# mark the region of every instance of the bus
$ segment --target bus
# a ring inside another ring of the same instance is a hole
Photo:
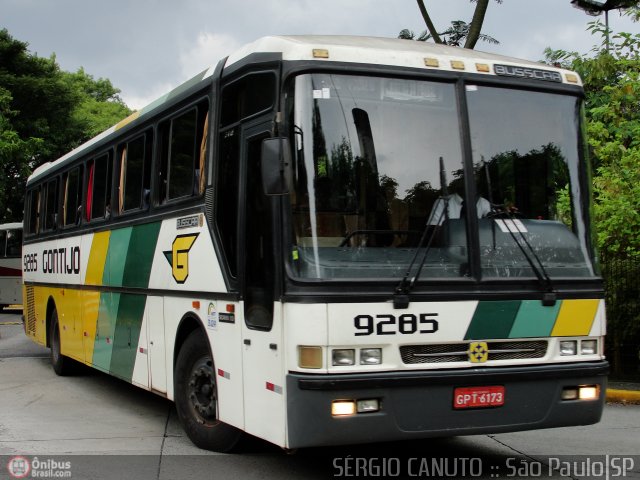
[[[21,253],[22,243],[22,223],[16,222],[11,223],[0,224],[0,312],[6,307],[12,305],[22,305],[22,257]]]
[[[603,410],[608,364],[604,356],[605,310],[592,230],[591,185],[583,111],[583,87],[578,74],[550,66],[457,48],[397,39],[339,36],[272,36],[256,40],[60,159],[36,168],[26,186],[23,258],[26,333],[36,342],[50,347],[53,370],[63,376],[79,362],[170,399],[189,438],[200,448],[229,452],[245,432],[287,449],[305,447],[502,432],[597,423]]]

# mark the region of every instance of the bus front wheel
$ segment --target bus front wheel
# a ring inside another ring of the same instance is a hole
[[[176,410],[180,421],[188,437],[197,446],[204,449],[225,452],[230,451],[238,442],[242,435],[241,431],[218,420],[217,385],[212,357],[203,332],[197,329],[187,337],[179,352],[174,372],[174,386]]]
[[[73,369],[72,360],[61,353],[60,328],[59,326],[57,310],[54,309],[51,316],[51,325],[50,332],[51,336],[50,343],[50,358],[52,366],[56,374],[60,376],[66,376],[73,373]]]

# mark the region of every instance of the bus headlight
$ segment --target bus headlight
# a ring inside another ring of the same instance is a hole
[[[580,353],[583,355],[592,355],[597,354],[597,340],[585,340],[581,341],[580,346]]]
[[[573,340],[569,340],[571,341],[561,341],[560,344],[560,354],[561,356],[565,356],[576,355],[577,353],[577,341]]]
[[[378,348],[364,348],[360,350],[360,365],[378,365],[382,363],[382,349]]]
[[[333,366],[350,366],[355,364],[355,349],[335,349],[332,353],[332,362]]]

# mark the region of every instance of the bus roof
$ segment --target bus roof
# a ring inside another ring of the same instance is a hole
[[[263,37],[241,48],[227,58],[225,68],[238,64],[253,53],[278,53],[284,61],[303,60],[323,62],[339,62],[397,66],[422,69],[474,73],[493,76],[503,74],[513,77],[532,78],[527,72],[542,75],[548,74],[555,76],[553,81],[582,86],[579,76],[570,71],[539,63],[473,50],[431,43],[392,38],[353,36],[336,36],[307,35],[303,36],[271,36]],[[213,75],[215,66],[211,66],[168,93],[55,161],[44,164],[37,168],[29,178],[28,183],[36,180],[49,170],[61,168],[87,152],[93,147],[107,142],[120,134],[119,130],[127,126],[133,126],[147,120],[152,114],[162,111],[163,107],[184,97],[195,86],[203,83]],[[504,72],[499,74],[498,67]]]

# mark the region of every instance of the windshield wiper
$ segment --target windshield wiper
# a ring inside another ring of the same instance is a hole
[[[436,202],[442,202],[443,208],[438,217],[437,221],[433,223],[435,212],[435,207],[428,217],[425,226],[413,257],[404,276],[394,290],[393,299],[393,304],[395,309],[404,309],[408,308],[410,302],[409,295],[421,273],[436,234],[437,228],[432,229],[421,260],[414,276],[409,280],[414,265],[422,247],[424,244],[431,225],[438,226],[442,224],[443,219],[448,220],[449,200],[449,196],[447,188],[446,175],[444,168],[443,157],[439,157],[441,190],[442,194]]]
[[[542,306],[553,306],[556,304],[557,294],[554,288],[553,283],[543,263],[538,256],[535,250],[531,245],[526,236],[516,223],[516,219],[505,207],[500,210],[494,208],[492,203],[492,212],[502,218],[506,228],[513,240],[520,250],[537,278],[542,289],[543,289],[542,302]],[[522,239],[522,244],[518,239]],[[516,232],[519,234],[517,237]]]
[[[543,289],[542,306],[554,306],[557,299],[557,295],[554,289],[552,281],[542,262],[524,234],[520,229],[515,222],[515,218],[506,207],[502,206],[499,211],[493,202],[492,193],[492,184],[489,170],[489,166],[482,157],[482,162],[485,171],[489,201],[492,214],[499,217],[504,216],[511,222],[509,226],[505,221],[505,227],[520,250],[534,273],[538,279],[540,285]],[[513,229],[516,230],[533,257],[532,259],[523,246],[517,239]],[[492,228],[493,246],[495,250],[495,225],[492,221]],[[535,264],[533,258],[538,263],[539,269]]]

